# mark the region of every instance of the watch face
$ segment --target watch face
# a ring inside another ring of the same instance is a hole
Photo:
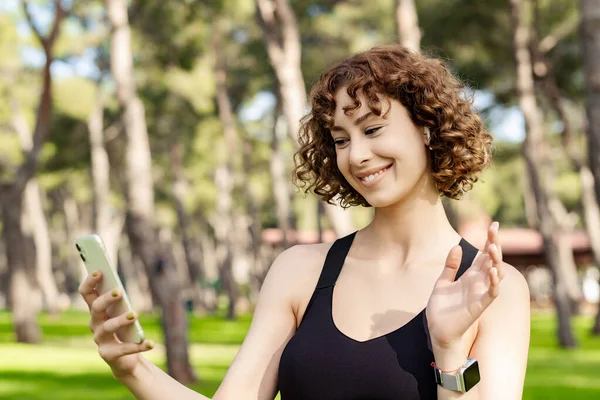
[[[466,369],[465,369],[463,374],[465,389],[465,391],[468,391],[480,381],[480,374],[477,360]]]

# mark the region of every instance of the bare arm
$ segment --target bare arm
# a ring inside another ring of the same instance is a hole
[[[293,306],[299,294],[297,282],[302,269],[298,265],[312,262],[316,255],[310,246],[296,246],[281,253],[271,267],[263,285],[250,329],[238,353],[213,399],[217,400],[242,399],[273,400],[276,394],[279,360],[284,347],[295,332],[296,322]],[[101,277],[89,277],[80,288],[80,292],[91,308],[92,318],[90,325],[101,356],[110,366],[116,379],[125,385],[140,400],[162,400],[166,398],[189,399],[208,399],[176,381],[159,368],[143,357],[139,353],[148,349],[145,341],[142,345],[119,343],[114,335],[118,328],[133,321],[123,316],[107,319],[105,311],[108,306],[118,300],[121,296],[113,297],[110,292],[99,297],[93,289]]]
[[[161,369],[145,358],[140,355],[140,362],[133,373],[116,379],[126,386],[137,399],[142,400],[175,399],[188,400],[209,400],[209,398],[198,393],[188,388],[174,379]]]
[[[470,351],[458,355],[456,359],[465,359],[466,354],[478,360],[480,370],[481,380],[472,390],[463,394],[438,387],[438,396],[440,400],[474,400],[478,399],[493,400],[521,400],[525,376],[530,335],[530,315],[529,290],[526,282],[521,273],[508,264],[504,263],[504,275],[499,296],[482,315],[479,321],[477,335]]]
[[[471,356],[479,360],[481,378],[481,382],[475,387],[479,396],[474,398],[490,400],[521,400],[525,377],[530,337],[530,299],[528,286],[521,273],[506,263],[504,267],[505,274],[501,290],[502,294],[497,299],[482,316],[477,337],[471,352]]]
[[[295,246],[281,253],[273,264],[263,284],[250,329],[239,351],[213,399],[219,400],[240,399],[273,400],[277,392],[278,369],[280,358],[284,348],[296,330],[296,318],[294,312],[294,306],[300,297],[307,295],[301,291],[308,286],[301,282],[306,280],[305,266],[320,262],[313,246]],[[311,286],[317,282],[311,282]]]

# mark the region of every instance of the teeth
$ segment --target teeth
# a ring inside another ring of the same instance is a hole
[[[376,173],[370,175],[364,178],[361,178],[363,181],[367,183],[370,182],[376,178],[374,177],[376,177],[387,170],[388,169],[387,167],[381,170]]]

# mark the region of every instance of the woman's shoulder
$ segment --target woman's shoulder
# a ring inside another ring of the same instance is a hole
[[[287,281],[291,281],[297,284],[316,275],[317,279],[321,271],[328,251],[333,242],[322,243],[295,245],[285,250],[277,256],[272,265],[269,273],[275,275],[280,279]]]
[[[322,243],[295,245],[285,250],[277,256],[270,268],[267,279],[273,284],[279,287],[279,290],[284,291],[296,314],[304,307],[315,288],[324,264],[329,248],[332,246],[333,242]]]
[[[500,327],[507,323],[513,323],[517,321],[516,315],[521,314],[527,315],[523,320],[529,321],[530,297],[529,287],[526,280],[522,273],[515,267],[503,261],[502,268],[503,277],[500,286],[500,291],[498,296],[482,316],[482,324],[492,327]]]

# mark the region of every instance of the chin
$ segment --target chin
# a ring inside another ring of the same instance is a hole
[[[385,208],[396,204],[402,202],[403,199],[406,198],[406,193],[392,193],[388,191],[382,191],[379,193],[370,193],[363,196],[370,205],[375,208]]]

